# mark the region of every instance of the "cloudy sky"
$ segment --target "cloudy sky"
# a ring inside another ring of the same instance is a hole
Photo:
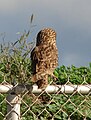
[[[35,37],[39,30],[40,30],[45,27],[51,27],[55,29],[57,33],[57,43],[59,55],[59,65],[63,65],[62,64],[69,66],[73,64],[73,65],[78,66],[87,66],[91,60],[91,13],[91,0],[23,0],[0,0],[0,33],[6,33],[5,36],[5,42],[12,41],[12,42],[17,40],[18,36],[16,33],[19,32],[23,32],[26,28],[26,30],[30,28],[29,20],[33,12],[34,16],[34,19],[33,24],[37,25],[36,26],[33,31],[33,34],[31,39],[31,37],[29,38],[31,42],[33,37]],[[0,37],[0,41],[2,42],[2,37]]]

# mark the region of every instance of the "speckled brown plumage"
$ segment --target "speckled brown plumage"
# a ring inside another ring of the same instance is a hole
[[[33,76],[32,79],[33,82],[36,82],[39,88],[45,88],[48,84],[48,75],[51,75],[52,77],[54,69],[57,67],[58,63],[58,51],[56,45],[56,32],[52,29],[50,28],[46,28],[42,30],[38,33],[36,43],[36,45],[34,49],[33,49],[31,53],[32,69]]]

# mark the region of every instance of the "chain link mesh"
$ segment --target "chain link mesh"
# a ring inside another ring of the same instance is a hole
[[[75,119],[82,120],[90,120],[91,118],[91,100],[90,92],[91,94],[90,90],[89,93],[85,95],[86,94],[81,94],[79,91],[78,93],[75,89],[74,92],[71,94],[67,94],[63,92],[63,94],[60,90],[60,89],[56,92],[51,94],[46,91],[43,91],[39,94],[30,93],[29,91],[24,92],[19,96],[17,95],[21,101],[20,108],[20,120],[54,120],[77,120]],[[6,120],[9,113],[7,113],[7,105],[8,103],[11,107],[13,105],[7,101],[6,96],[7,98],[7,94],[0,94],[0,119],[3,120],[3,119]],[[72,86],[69,76],[68,79],[66,83],[66,85],[68,85]],[[85,77],[83,77],[83,83],[80,85],[84,85],[82,84],[87,83]],[[12,112],[13,109],[9,111],[10,112]],[[5,83],[5,80],[4,81]],[[2,83],[3,85],[3,82]]]

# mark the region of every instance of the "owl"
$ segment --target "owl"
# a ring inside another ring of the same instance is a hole
[[[53,73],[55,68],[57,67],[58,63],[58,52],[56,44],[56,33],[53,29],[49,28],[45,28],[41,30],[37,35],[36,41],[36,45],[34,49],[33,49],[31,53],[32,69],[32,82],[35,82],[38,86],[38,88],[46,88],[48,84],[48,76],[51,75],[49,76],[54,76],[54,74]]]

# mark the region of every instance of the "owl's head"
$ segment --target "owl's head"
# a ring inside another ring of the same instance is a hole
[[[46,43],[46,44],[49,43],[54,43],[56,40],[56,33],[53,29],[49,28],[44,28],[44,29],[40,31],[37,35],[37,39],[36,43],[37,47],[38,45]]]

